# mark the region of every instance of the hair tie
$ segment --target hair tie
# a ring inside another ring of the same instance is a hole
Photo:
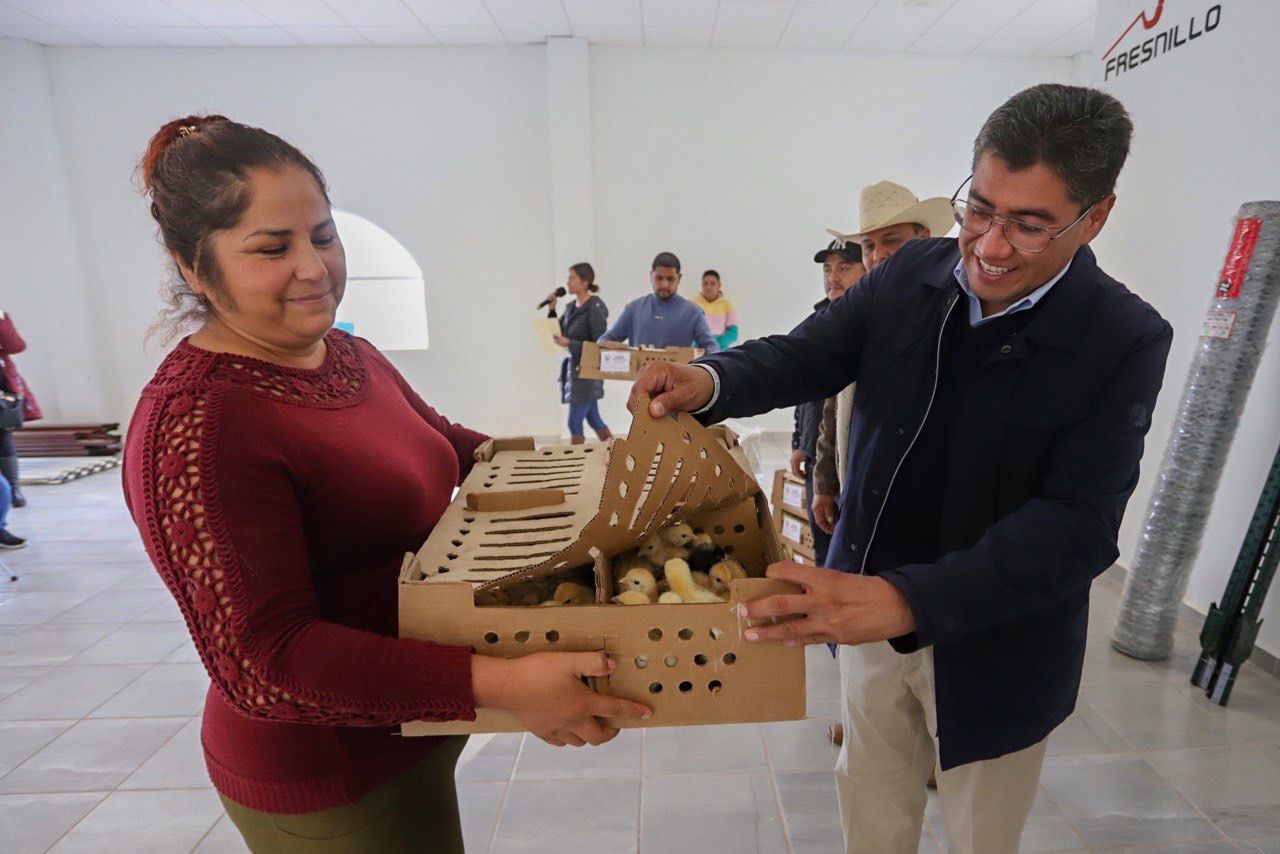
[[[177,135],[180,137],[184,137],[196,133],[199,128],[194,125],[183,125],[178,128]]]

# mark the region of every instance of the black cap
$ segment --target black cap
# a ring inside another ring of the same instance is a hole
[[[826,248],[816,253],[813,260],[817,263],[824,263],[830,254],[837,254],[846,261],[857,263],[862,263],[862,250],[860,244],[853,242],[845,243],[844,247],[839,247],[840,240],[833,240]]]

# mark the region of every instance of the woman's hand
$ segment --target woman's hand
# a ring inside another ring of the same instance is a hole
[[[556,334],[558,335],[553,335],[553,341],[560,346],[564,347],[568,347],[570,343],[570,339],[562,335]]]
[[[536,653],[515,660],[472,655],[473,693],[478,707],[493,708],[508,712],[536,736],[554,746],[602,745],[616,736],[619,730],[602,723],[599,718],[649,718],[653,712],[646,706],[619,698],[593,692],[581,681],[582,677],[610,675],[616,667],[616,662],[603,653],[584,652],[580,653]]]

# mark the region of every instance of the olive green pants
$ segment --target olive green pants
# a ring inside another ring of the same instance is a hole
[[[447,737],[436,751],[411,770],[351,804],[302,814],[278,814],[253,810],[220,796],[228,815],[254,854],[404,854],[429,851],[435,854],[463,854],[464,848],[454,778],[456,761],[466,741],[466,736]]]

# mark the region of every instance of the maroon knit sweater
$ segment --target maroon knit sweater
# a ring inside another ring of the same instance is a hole
[[[447,421],[419,398],[386,359],[366,341],[331,330],[324,364],[316,370],[295,369],[236,355],[207,352],[184,341],[167,357],[143,393],[127,434],[124,467],[125,497],[153,563],[177,601],[212,682],[203,716],[202,741],[211,778],[219,792],[248,808],[277,813],[307,812],[349,803],[415,765],[436,747],[436,738],[399,738],[394,725],[411,720],[473,719],[469,649],[397,638],[397,574],[404,554],[419,548],[437,522],[484,436]]]

